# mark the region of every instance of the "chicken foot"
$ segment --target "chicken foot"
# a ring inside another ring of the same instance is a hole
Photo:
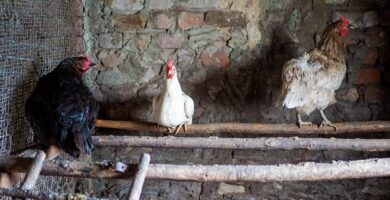
[[[313,124],[310,122],[304,122],[302,121],[299,113],[297,112],[298,125],[299,127],[300,128],[305,125],[307,125],[311,126]]]
[[[333,127],[335,130],[336,131],[339,129],[329,121],[325,115],[323,111],[324,110],[319,110],[320,113],[322,118],[323,118],[323,120],[321,124],[320,123],[320,127],[327,126]]]

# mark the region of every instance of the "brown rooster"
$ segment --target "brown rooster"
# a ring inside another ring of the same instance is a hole
[[[310,115],[315,109],[319,111],[323,119],[321,126],[329,126],[334,127],[337,131],[337,127],[328,120],[323,111],[330,105],[336,103],[335,92],[341,85],[346,73],[346,63],[344,57],[344,46],[342,38],[348,34],[349,28],[349,20],[343,16],[338,20],[326,28],[319,43],[319,48],[304,54],[301,58],[289,60],[283,67],[282,76],[282,96],[283,105],[290,109],[295,107],[297,111],[297,117],[299,128],[303,125],[311,125],[311,122],[302,122],[300,114]]]

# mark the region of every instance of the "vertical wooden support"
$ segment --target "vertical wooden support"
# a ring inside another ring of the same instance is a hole
[[[36,183],[43,166],[44,161],[46,157],[46,155],[43,151],[39,150],[37,153],[33,162],[30,169],[26,175],[22,185],[21,188],[23,190],[32,190]]]
[[[140,162],[138,166],[138,170],[136,174],[135,178],[130,189],[129,198],[127,199],[132,200],[139,200],[139,199],[141,195],[142,189],[146,175],[150,161],[150,155],[146,153],[144,153],[141,158]]]

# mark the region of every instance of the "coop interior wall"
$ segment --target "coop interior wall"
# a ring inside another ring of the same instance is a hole
[[[237,122],[296,123],[295,112],[276,106],[281,84],[280,77],[283,63],[315,47],[324,28],[341,15],[347,16],[351,21],[353,28],[346,40],[348,71],[342,87],[336,92],[340,102],[324,111],[331,121],[339,122],[347,121],[385,120],[390,118],[389,83],[389,48],[388,41],[390,13],[389,3],[384,0],[321,0],[317,1],[305,0],[278,1],[268,0],[244,0],[240,1],[226,0],[136,0],[132,1],[120,0],[99,1],[85,0],[85,19],[87,31],[85,37],[89,52],[98,60],[98,68],[90,71],[86,80],[95,97],[104,104],[100,114],[102,118],[113,119],[153,121],[151,114],[151,102],[162,84],[162,67],[169,56],[176,60],[179,71],[179,79],[184,91],[195,100],[195,113],[194,123]],[[390,192],[385,185],[389,184],[390,178],[316,182],[258,183],[245,184],[176,182],[164,181],[147,181],[143,193],[143,199],[386,199],[390,197]],[[326,162],[333,160],[349,160],[388,156],[388,153],[367,153],[343,151],[255,151],[187,149],[117,148],[98,147],[93,154],[95,160],[112,159],[136,163],[143,152],[151,152],[152,162],[186,164],[263,164],[298,163],[303,161]],[[128,193],[128,181],[102,181],[93,181],[93,194],[99,196],[122,197]],[[305,119],[320,123],[320,113],[314,113]],[[101,133],[114,133],[107,130],[100,130]],[[356,137],[356,135],[347,135],[344,137]]]
[[[343,84],[337,93],[340,103],[327,109],[326,114],[333,121],[389,120],[390,111],[389,90],[390,72],[388,68],[390,55],[388,41],[390,13],[389,3],[385,0],[293,0],[289,1],[259,0],[132,0],[84,0],[84,13],[80,1],[0,1],[0,126],[0,154],[7,154],[35,144],[33,135],[26,126],[23,112],[24,102],[37,81],[33,66],[39,66],[40,71],[47,73],[66,57],[78,55],[86,49],[98,63],[98,67],[89,71],[84,80],[95,96],[103,105],[101,118],[151,121],[151,100],[162,84],[161,69],[168,57],[175,58],[179,72],[179,78],[184,91],[194,99],[196,110],[194,123],[227,122],[240,122],[295,123],[295,113],[275,105],[280,89],[281,68],[284,62],[314,48],[324,27],[343,13],[352,20],[353,29],[346,39],[348,72]],[[147,181],[143,193],[142,199],[369,199],[388,199],[390,195],[388,178],[317,182],[257,183],[202,183],[159,181]],[[150,152],[154,163],[201,164],[263,164],[296,163],[304,161],[324,162],[390,156],[386,153],[367,153],[343,151],[269,151],[182,149],[168,149],[96,147],[93,156],[93,160],[115,160],[136,163],[143,152]],[[94,196],[123,197],[128,193],[129,181],[89,180],[93,187],[83,186]],[[58,179],[42,179],[42,191],[64,191]],[[306,119],[319,123],[320,117],[317,112]],[[74,182],[64,178],[66,187],[74,188]],[[106,130],[99,130],[99,133],[111,133]],[[351,134],[344,137],[356,137]]]

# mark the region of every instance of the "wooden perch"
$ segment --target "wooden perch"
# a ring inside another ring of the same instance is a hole
[[[23,190],[32,190],[35,185],[39,177],[43,164],[44,161],[46,157],[46,155],[43,151],[39,150],[36,155],[34,160],[29,171],[26,175],[22,185],[21,188]]]
[[[269,134],[278,135],[288,135],[321,134],[328,134],[332,135],[336,134],[355,133],[365,133],[390,132],[390,121],[371,121],[367,122],[357,122],[335,123],[339,130],[336,132],[333,127],[323,127],[319,128],[315,125],[309,126],[305,126],[301,128],[294,124],[271,124],[249,123],[225,123],[199,124],[189,125],[186,132],[181,131],[177,134],[196,134],[205,135],[219,133],[242,133],[254,135],[271,135]],[[158,128],[156,124],[144,122],[121,121],[103,120],[97,120],[96,127],[118,129],[133,131],[141,131],[150,132],[167,133],[167,129],[163,127]]]
[[[141,195],[142,189],[145,179],[150,161],[151,158],[149,154],[145,153],[144,153],[142,157],[138,166],[138,170],[136,174],[135,178],[130,189],[129,198],[127,199],[132,200],[139,200]]]
[[[267,165],[182,165],[160,164],[149,164],[146,179],[159,180],[192,181],[204,181],[246,182],[259,182],[282,181],[312,181],[331,180],[352,179],[361,178],[384,177],[390,176],[390,158],[384,158],[382,159],[373,159],[350,161],[335,161],[331,163],[318,163],[308,162],[297,164]],[[130,164],[124,174],[107,169],[107,165],[93,163],[89,164],[75,161],[70,163],[67,170],[59,170],[54,173],[53,168],[54,164],[49,162],[45,162],[41,174],[46,175],[80,177],[91,178],[126,179],[133,178],[137,169],[137,165]],[[27,164],[32,162],[31,158],[8,157],[0,159],[0,172],[27,172],[28,168]],[[56,164],[57,168],[61,169],[62,167]]]
[[[300,149],[307,150],[342,150],[365,151],[390,151],[390,139],[357,139],[315,138],[300,138],[296,137],[286,138],[281,137],[275,138],[226,138],[210,137],[206,138],[188,137],[175,137],[171,136],[161,137],[133,136],[93,136],[94,144],[102,146],[142,147],[165,148],[193,148],[216,149],[245,149],[268,150],[296,150]]]
[[[3,196],[8,196],[17,198],[26,199],[48,200],[53,199],[61,200],[65,200],[65,198],[60,196],[60,195],[55,193],[51,193],[51,194],[33,191],[26,191],[18,189],[10,189],[0,188],[0,196],[5,197]]]
[[[79,199],[94,200],[102,200],[99,198],[90,198],[80,194],[61,194],[50,192],[45,192],[27,191],[19,189],[10,189],[0,188],[0,193],[1,197],[8,196],[16,198],[26,199],[45,200],[54,200],[52,199],[59,200]]]

